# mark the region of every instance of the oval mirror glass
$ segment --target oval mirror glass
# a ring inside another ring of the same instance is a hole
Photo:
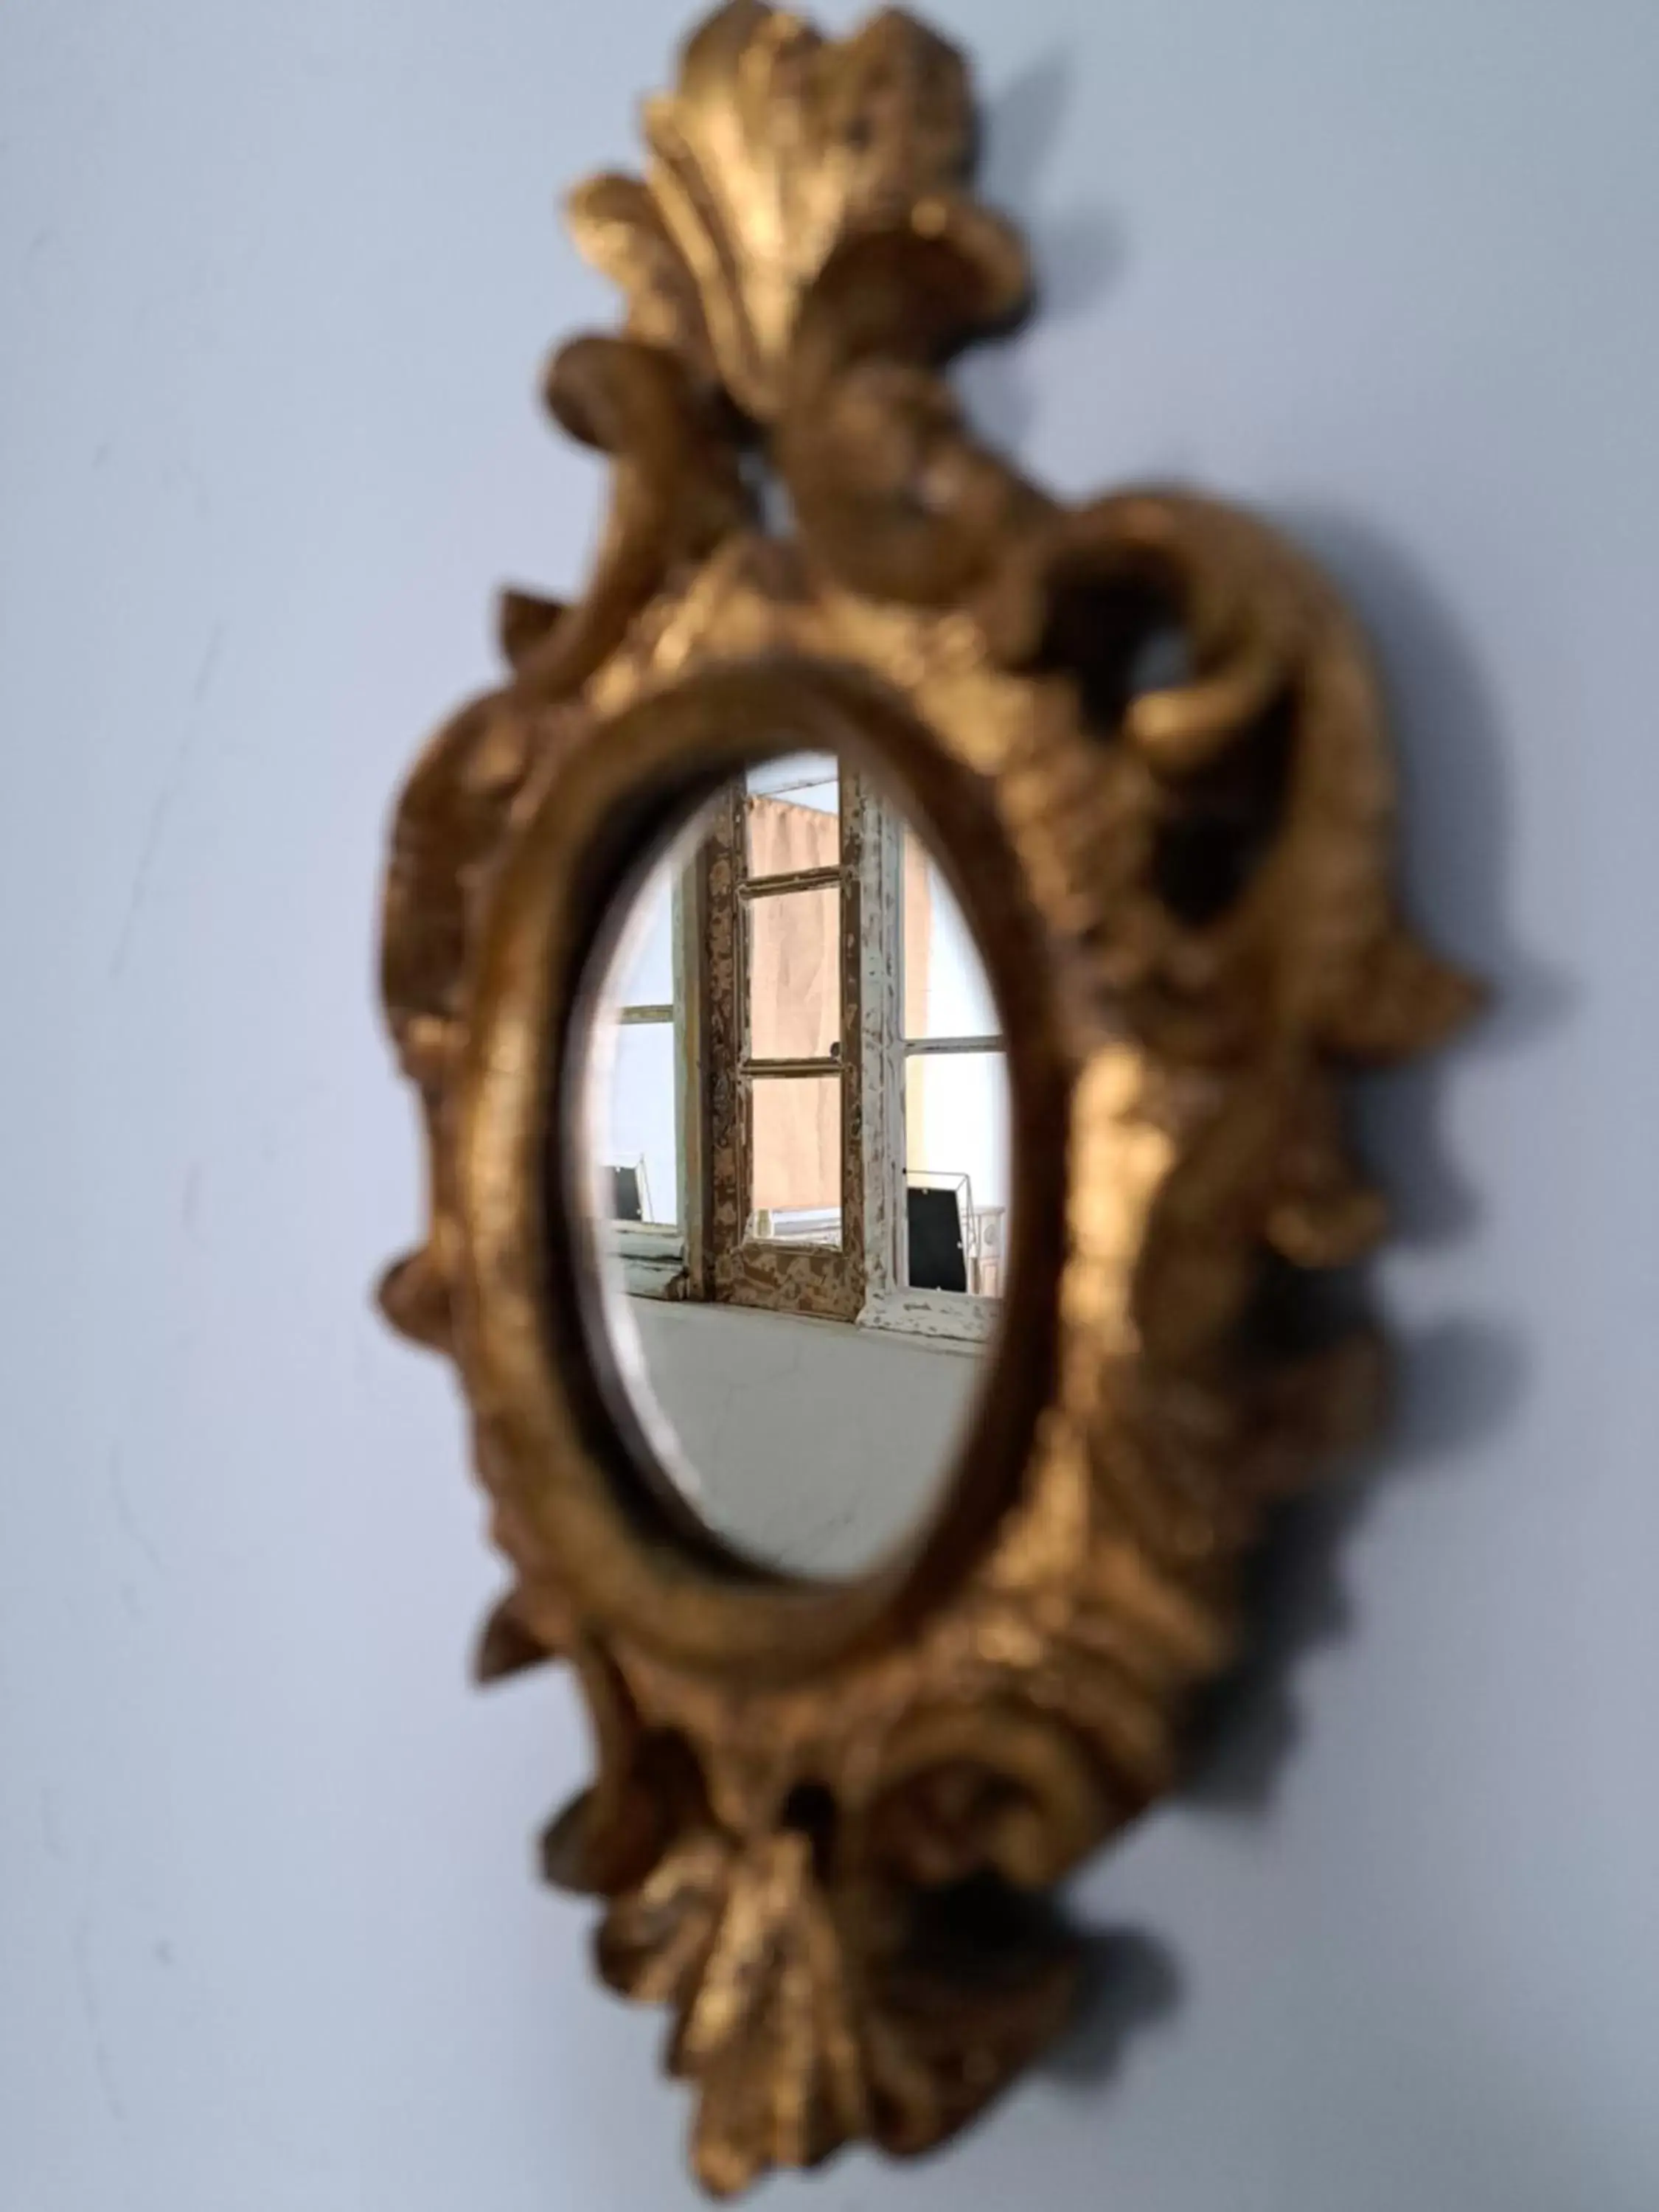
[[[1005,1280],[1011,1169],[1006,1053],[981,957],[936,860],[891,802],[831,757],[792,753],[768,761],[720,794],[640,880],[592,991],[575,1142],[597,1280],[591,1317],[659,1469],[719,1541],[751,1562],[797,1577],[835,1581],[867,1571],[922,1526],[939,1503],[995,1343]]]

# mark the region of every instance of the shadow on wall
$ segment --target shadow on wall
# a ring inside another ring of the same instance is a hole
[[[1122,270],[1127,241],[1116,219],[1095,204],[1048,213],[1040,204],[1038,181],[1045,155],[1055,139],[1076,68],[1066,52],[1058,50],[1019,74],[987,104],[983,154],[975,181],[977,192],[991,208],[1009,214],[1025,231],[1031,258],[1038,308],[1045,325],[1062,322],[1091,307]],[[1024,372],[1024,353],[1018,334],[977,343],[957,371],[956,380],[975,428],[1004,451],[1016,450],[1030,427],[1034,410]]]
[[[1513,944],[1503,911],[1509,832],[1501,736],[1480,670],[1445,613],[1401,554],[1344,517],[1294,511],[1274,520],[1324,567],[1364,627],[1380,661],[1401,783],[1400,865],[1406,910],[1435,947],[1486,980],[1493,1004],[1474,1030],[1452,1050],[1366,1084],[1357,1095],[1359,1146],[1392,1205],[1396,1244],[1429,1246],[1465,1235],[1478,1214],[1474,1193],[1440,1144],[1441,1100],[1472,1055],[1510,1054],[1563,1017],[1571,994]],[[1524,1390],[1528,1351],[1514,1333],[1469,1316],[1395,1345],[1397,1394],[1389,1433],[1376,1449],[1286,1513],[1257,1571],[1255,1652],[1216,1694],[1202,1720],[1188,1801],[1206,1811],[1246,1817],[1263,1812],[1297,1733],[1292,1671],[1304,1650],[1344,1634],[1351,1619],[1340,1580],[1342,1549],[1378,1485],[1443,1459],[1451,1449],[1505,1425]],[[1075,2027],[1048,2062],[1056,2079],[1095,2086],[1115,2071],[1129,2039],[1180,2002],[1180,1965],[1164,1942],[1142,1931],[1115,1930],[1087,1938],[1085,1996]],[[1017,78],[992,104],[981,189],[993,204],[1024,212],[1034,206],[1043,156],[1059,128],[1070,71],[1059,52]],[[1115,222],[1093,209],[1028,219],[1044,314],[1060,319],[1089,307],[1123,264],[1125,243]],[[963,367],[960,386],[977,427],[1004,448],[1017,448],[1030,419],[1015,345],[981,347]]]
[[[1473,1055],[1510,1054],[1564,1018],[1572,994],[1513,944],[1503,912],[1508,837],[1501,737],[1477,667],[1443,612],[1400,555],[1360,527],[1328,515],[1294,513],[1275,518],[1289,536],[1322,562],[1365,628],[1381,665],[1401,783],[1401,863],[1406,911],[1435,946],[1484,978],[1493,993],[1490,1011],[1451,1050],[1366,1083],[1356,1092],[1360,1147],[1392,1205],[1395,1243],[1420,1248],[1466,1235],[1479,1212],[1473,1188],[1445,1156],[1438,1136],[1442,1097]],[[1187,1801],[1202,1810],[1245,1818],[1263,1813],[1298,1734],[1292,1671],[1306,1650],[1342,1636],[1352,1620],[1340,1582],[1341,1552],[1377,1487],[1505,1426],[1525,1389],[1529,1352],[1516,1332],[1470,1317],[1395,1343],[1395,1401],[1389,1433],[1370,1454],[1287,1511],[1260,1563],[1252,1606],[1257,1639],[1252,1654],[1218,1691],[1202,1719]],[[1158,1940],[1137,1932],[1095,1939],[1079,2021],[1050,2062],[1058,2079],[1097,2083],[1116,2069],[1127,2039],[1178,2003],[1182,1984],[1176,1957]]]
[[[1358,1085],[1356,1118],[1359,1147],[1390,1203],[1396,1245],[1429,1247],[1467,1236],[1479,1213],[1474,1191],[1441,1145],[1441,1100],[1471,1057],[1512,1054],[1563,1017],[1571,994],[1513,944],[1503,909],[1509,835],[1501,736],[1478,669],[1441,608],[1398,553],[1357,525],[1326,515],[1295,512],[1275,518],[1288,535],[1320,562],[1362,622],[1380,663],[1401,787],[1399,860],[1405,909],[1432,945],[1486,981],[1493,995],[1488,1011],[1453,1048]],[[1289,1671],[1309,1645],[1340,1636],[1350,1622],[1339,1573],[1340,1549],[1377,1487],[1505,1425],[1524,1390],[1529,1350],[1515,1332],[1469,1316],[1394,1342],[1395,1402],[1388,1432],[1361,1461],[1288,1510],[1258,1572],[1256,1652],[1214,1701],[1191,1795],[1200,1805],[1245,1812],[1262,1808],[1297,1730]]]

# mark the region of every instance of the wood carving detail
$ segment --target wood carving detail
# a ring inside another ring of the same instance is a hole
[[[1189,493],[1139,490],[1064,506],[973,441],[940,370],[947,352],[1018,309],[1027,286],[1019,240],[968,193],[973,113],[961,58],[906,15],[885,13],[841,44],[754,0],[732,0],[686,46],[677,91],[647,106],[647,176],[588,184],[571,208],[578,242],[627,294],[625,332],[564,347],[547,382],[556,419],[614,461],[612,506],[587,592],[572,606],[512,592],[502,607],[506,679],[447,724],[419,761],[398,805],[386,887],[383,986],[394,1041],[422,1104],[431,1160],[429,1231],[381,1291],[395,1325],[456,1358],[474,1413],[478,1465],[514,1579],[479,1649],[484,1679],[556,1656],[576,1666],[593,1717],[598,1777],[545,1838],[548,1876],[604,1900],[597,1960],[611,1987],[672,2009],[671,2068],[696,2088],[695,2170],[720,2194],[861,2136],[907,2154],[951,2134],[1000,2090],[1064,2021],[1074,1960],[1048,1921],[1024,1905],[1176,1781],[1194,1699],[1238,1649],[1241,1571],[1270,1511],[1372,1418],[1380,1356],[1368,1333],[1305,1341],[1295,1324],[1308,1280],[1370,1249],[1385,1223],[1344,1141],[1343,1074],[1437,1046],[1471,1011],[1474,990],[1405,930],[1392,899],[1393,785],[1372,672],[1351,620],[1318,573],[1256,520]],[[769,1603],[661,1537],[615,1565],[593,1455],[504,1221],[539,1214],[508,1097],[538,1099],[532,857],[677,700],[759,701],[755,670],[799,696],[908,731],[918,787],[981,827],[958,872],[1004,871],[1042,933],[1042,1005],[1011,1046],[1015,1090],[1046,1084],[1042,1134],[1064,1189],[1046,1273],[1016,1274],[1044,1386],[1000,1504],[971,1544],[929,1532],[880,1594],[823,1601],[823,1632],[770,1632]],[[750,489],[763,465],[787,488],[799,536],[765,535]],[[635,1569],[665,1595],[630,1613],[617,1593]],[[523,1408],[545,1389],[546,1436]]]

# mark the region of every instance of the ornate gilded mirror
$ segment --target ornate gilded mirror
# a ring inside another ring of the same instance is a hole
[[[398,805],[387,889],[384,975],[392,1035],[423,1106],[432,1174],[427,1240],[383,1285],[392,1322],[456,1360],[510,1583],[479,1648],[485,1679],[555,1658],[577,1669],[592,1715],[596,1775],[546,1833],[547,1875],[599,1899],[598,1968],[612,1988],[671,2011],[670,2066],[695,2088],[694,2167],[720,2193],[864,2136],[897,2154],[936,2143],[988,2101],[1066,2020],[1075,1950],[1041,1894],[1176,1781],[1195,1697],[1238,1649],[1241,1571],[1273,1508],[1370,1420],[1380,1365],[1372,1334],[1334,1323],[1319,1283],[1376,1243],[1384,1217],[1344,1144],[1343,1074],[1431,1047],[1462,1019],[1472,992],[1402,928],[1391,896],[1391,776],[1371,669],[1350,619],[1316,570],[1259,521],[1183,490],[1134,490],[1066,504],[973,440],[942,372],[951,350],[1018,314],[1029,281],[1020,239],[968,190],[974,113],[961,58],[908,16],[888,12],[841,44],[754,0],[732,0],[690,39],[674,91],[646,106],[647,177],[595,179],[571,204],[577,241],[626,295],[623,331],[566,344],[546,384],[556,421],[614,460],[613,505],[586,593],[570,604],[507,594],[501,686],[462,709],[419,759]]]

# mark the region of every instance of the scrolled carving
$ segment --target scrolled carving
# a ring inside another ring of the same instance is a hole
[[[1312,565],[1255,520],[1186,492],[1148,488],[1065,506],[972,438],[941,371],[950,349],[1015,312],[1027,288],[1019,240],[968,191],[972,109],[960,58],[905,15],[886,13],[840,44],[753,0],[732,0],[689,41],[677,90],[647,106],[647,176],[597,179],[572,204],[578,240],[627,293],[626,331],[564,347],[547,384],[555,418],[613,459],[612,506],[588,590],[570,605],[520,591],[502,603],[503,683],[448,722],[415,767],[398,808],[387,876],[383,983],[394,1041],[422,1103],[432,1167],[428,1236],[382,1290],[394,1323],[455,1357],[474,1412],[477,1463],[514,1580],[480,1643],[483,1680],[557,1656],[575,1667],[593,1720],[598,1776],[544,1839],[549,1878],[603,1899],[598,1966],[611,1986],[671,2010],[670,2066],[696,2089],[695,2168],[720,2193],[864,2136],[897,2153],[937,2142],[991,2099],[1064,2020],[1074,1960],[1050,1920],[1025,1905],[1176,1781],[1194,1699],[1238,1649],[1243,1568],[1273,1509],[1374,1418],[1382,1364],[1373,1334],[1309,1335],[1306,1286],[1373,1246],[1386,1217],[1348,1151],[1344,1073],[1437,1045],[1471,1010],[1474,993],[1406,930],[1392,896],[1393,784],[1373,674],[1352,620]],[[553,1042],[578,990],[588,858],[641,779],[715,749],[744,723],[858,738],[921,797],[970,889],[989,964],[1025,962],[1008,1007],[1019,1144],[1008,1340],[955,1497],[908,1553],[863,1584],[820,1590],[738,1580],[634,1489],[622,1443],[597,1435],[586,1389],[568,1229],[544,1205],[537,1147],[558,1103]],[[749,487],[768,465],[792,495],[798,538],[761,532]]]

